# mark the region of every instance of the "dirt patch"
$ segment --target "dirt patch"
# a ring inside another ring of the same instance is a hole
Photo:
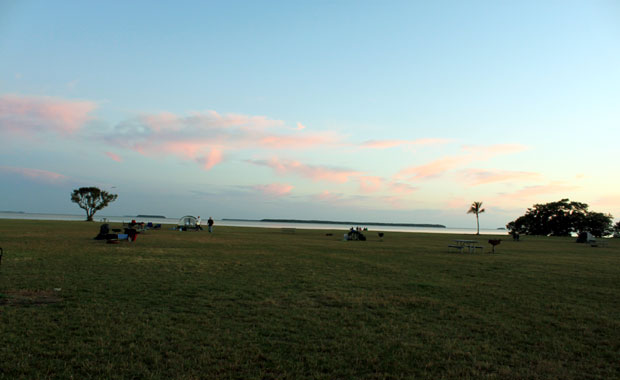
[[[50,290],[10,290],[0,294],[0,305],[29,306],[34,306],[58,303],[63,300],[58,291]]]

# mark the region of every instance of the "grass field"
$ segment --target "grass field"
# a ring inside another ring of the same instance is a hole
[[[342,241],[343,231],[297,230],[293,235],[279,230],[216,226],[215,233],[164,230],[142,233],[135,242],[114,245],[92,239],[98,232],[99,223],[0,220],[0,245],[4,250],[0,273],[0,379],[86,379],[90,378],[151,379],[381,379],[385,378],[472,379],[620,379],[620,239],[607,241],[607,246],[592,248],[568,238],[525,237],[518,243],[505,238],[492,255],[485,236],[481,236],[485,253],[459,254],[448,250],[453,239],[473,236],[387,232],[382,242],[374,232],[368,232],[369,241]]]

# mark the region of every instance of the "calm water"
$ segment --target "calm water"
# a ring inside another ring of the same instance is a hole
[[[215,225],[242,227],[279,228],[315,229],[330,230],[348,230],[351,226],[340,224],[287,223],[274,222],[215,220]],[[470,234],[475,234],[475,228],[439,228],[417,227],[364,225],[359,227],[365,227],[372,231],[416,232],[429,233]],[[80,221],[85,219],[85,215],[63,214],[10,213],[0,212],[0,219],[18,219],[41,220]],[[176,225],[180,218],[154,218],[142,219],[130,216],[117,216],[95,215],[94,221],[99,222],[110,222],[115,223],[128,222],[134,219],[139,222],[151,222],[155,224],[163,224]],[[507,230],[485,229],[480,229],[480,234],[503,235],[508,235]],[[206,224],[206,219],[202,221]]]

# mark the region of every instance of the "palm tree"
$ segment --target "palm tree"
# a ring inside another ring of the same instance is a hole
[[[472,213],[476,215],[477,227],[477,231],[476,235],[479,235],[479,214],[485,212],[485,209],[482,208],[482,202],[473,202],[469,209],[467,213],[469,214]]]

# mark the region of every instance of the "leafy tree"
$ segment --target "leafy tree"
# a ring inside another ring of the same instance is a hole
[[[578,231],[590,231],[591,234],[597,237],[607,236],[613,234],[613,218],[611,214],[607,214],[596,212],[588,212],[585,219],[583,227]]]
[[[620,221],[614,225],[614,237],[620,237]]]
[[[107,206],[112,202],[117,199],[117,194],[112,194],[95,187],[82,187],[78,189],[75,189],[71,195],[71,201],[78,204],[78,206],[86,211],[87,221],[92,221],[95,213]]]
[[[561,236],[569,236],[573,233],[577,232],[588,231],[595,236],[600,237],[610,234],[612,230],[612,215],[588,211],[588,204],[577,202],[570,202],[569,199],[563,199],[559,201],[543,204],[535,204],[532,208],[528,208],[526,214],[507,224],[507,227],[510,231],[528,235]]]
[[[476,218],[477,226],[477,233],[475,234],[479,235],[479,214],[485,212],[485,209],[482,208],[482,202],[473,202],[470,208],[467,212],[468,214],[472,213],[475,214]]]

